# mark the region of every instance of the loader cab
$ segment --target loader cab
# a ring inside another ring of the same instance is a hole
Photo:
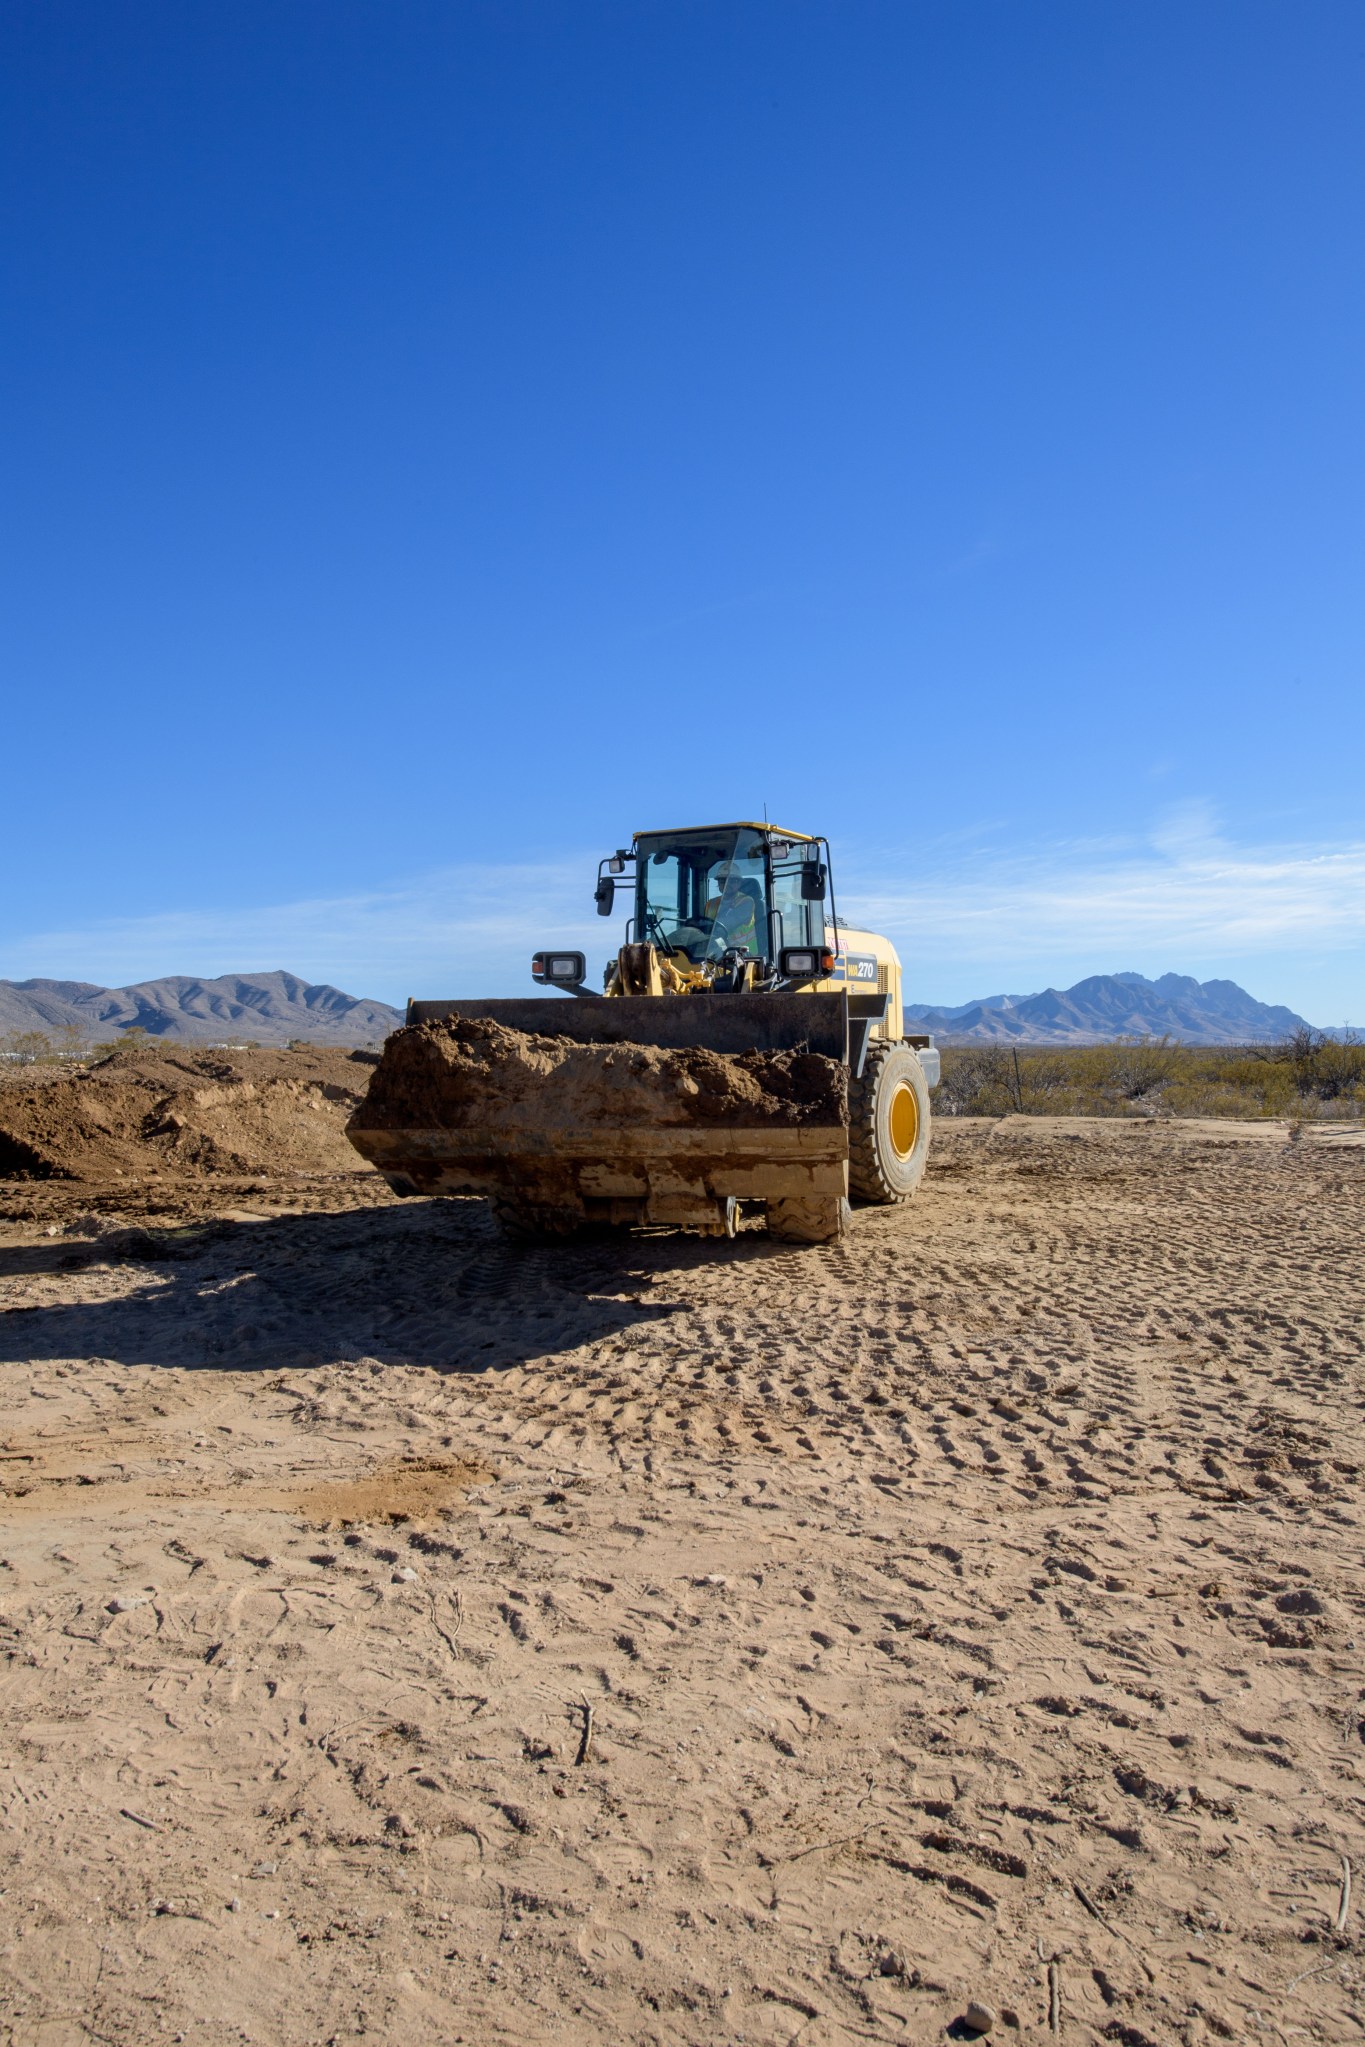
[[[727,951],[744,950],[753,958],[776,961],[785,947],[825,945],[828,850],[824,841],[762,824],[739,823],[635,835],[635,905],[630,936],[653,943],[667,957],[683,954],[694,968],[721,961]]]

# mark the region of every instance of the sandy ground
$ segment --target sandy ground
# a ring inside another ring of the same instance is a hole
[[[970,1998],[996,2008],[995,2035],[1141,2043],[1361,2039],[1360,1907],[1342,1902],[1343,1856],[1365,1876],[1361,1512],[1365,1148],[1260,1129],[1008,1122],[944,1128],[924,1192],[907,1211],[864,1212],[845,1245],[817,1250],[659,1235],[532,1252],[505,1249],[479,1202],[395,1203],[370,1179],[13,1190],[0,1240],[3,1532],[0,1536],[0,2038],[16,2047],[145,2041],[822,2043],[962,2038]]]

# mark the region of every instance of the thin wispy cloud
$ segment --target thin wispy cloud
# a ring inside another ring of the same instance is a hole
[[[995,854],[964,858],[898,886],[855,869],[844,885],[850,908],[875,928],[910,938],[917,953],[1020,964],[1050,956],[1102,955],[1163,949],[1173,957],[1230,958],[1266,953],[1346,950],[1365,944],[1365,843],[1263,847],[1237,845],[1221,839],[1206,812],[1190,810],[1168,818],[1142,850],[1063,842],[1018,860]]]
[[[597,859],[586,854],[580,860],[549,865],[461,866],[432,871],[386,891],[230,909],[180,910],[28,935],[5,944],[0,971],[7,978],[79,978],[118,986],[171,973],[209,975],[283,967],[312,980],[395,1001],[410,992],[481,993],[528,983],[530,953],[544,943],[599,945],[604,926],[594,917],[591,898]]]

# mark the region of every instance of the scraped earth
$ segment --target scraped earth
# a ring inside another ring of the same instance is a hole
[[[905,1211],[864,1211],[842,1246],[794,1250],[748,1232],[726,1245],[661,1233],[529,1251],[506,1248],[479,1201],[395,1202],[375,1177],[320,1165],[278,1173],[14,1181],[0,1191],[4,1678],[0,1696],[0,2037],[10,2042],[572,2042],[819,2043],[962,2038],[972,1998],[995,2009],[994,2034],[1129,2043],[1361,2038],[1359,1909],[1342,1895],[1343,1857],[1362,1865],[1362,1237],[1365,1149],[1257,1128],[1007,1122],[941,1129],[924,1191]]]
[[[15,1173],[29,1182],[57,1179],[104,1186],[122,1181],[154,1186],[164,1175],[183,1189],[196,1179],[317,1177],[353,1173],[357,1161],[344,1136],[345,1117],[364,1097],[379,1055],[311,1046],[288,1049],[206,1047],[156,1040],[122,1046],[92,1065],[0,1068],[0,1183]]]

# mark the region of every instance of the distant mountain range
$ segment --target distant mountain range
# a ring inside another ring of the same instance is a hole
[[[14,982],[0,980],[0,1038],[16,1032],[76,1032],[89,1041],[99,1041],[136,1026],[152,1036],[201,1042],[226,1041],[281,1046],[296,1038],[352,1048],[379,1043],[404,1020],[396,1010],[380,1002],[354,998],[327,984],[310,984],[285,971],[203,978],[173,976],[116,990],[79,982],[38,979]]]
[[[0,1039],[14,1032],[76,1032],[92,1043],[136,1026],[157,1037],[201,1042],[250,1040],[263,1045],[283,1045],[295,1038],[348,1047],[378,1044],[404,1021],[398,1011],[381,1002],[354,998],[327,984],[310,984],[284,971],[205,978],[174,976],[118,989],[77,982],[42,979],[0,983]],[[905,1025],[949,1041],[1077,1044],[1150,1034],[1197,1045],[1274,1041],[1307,1025],[1289,1008],[1260,1003],[1231,980],[1210,981],[1169,973],[1154,981],[1132,972],[1088,977],[1065,991],[1050,989],[1032,995],[993,995],[959,1007],[906,1004]]]
[[[1286,1006],[1260,1003],[1234,982],[1220,979],[1202,983],[1190,976],[1168,973],[1154,981],[1134,972],[1090,976],[1066,990],[1049,989],[1032,995],[996,995],[954,1008],[906,1004],[906,1028],[927,1031],[946,1041],[1081,1044],[1134,1036],[1166,1036],[1183,1043],[1209,1045],[1275,1041],[1308,1025]]]

